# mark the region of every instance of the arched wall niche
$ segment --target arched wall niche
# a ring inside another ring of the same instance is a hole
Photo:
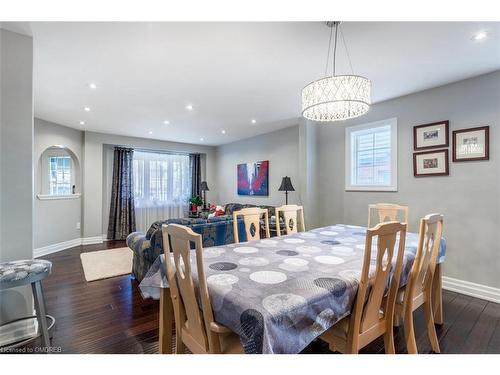
[[[42,200],[47,199],[75,199],[81,197],[81,175],[80,171],[81,165],[77,155],[69,147],[62,145],[53,145],[45,149],[40,155],[38,159],[37,178],[38,182],[37,187],[37,197]]]

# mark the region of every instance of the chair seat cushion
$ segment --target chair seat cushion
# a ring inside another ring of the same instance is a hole
[[[8,284],[14,283],[19,286],[24,280],[28,284],[39,279],[37,276],[41,276],[50,273],[52,266],[52,262],[45,260],[39,260],[35,259],[33,260],[22,260],[0,263],[0,285],[3,287],[8,287]]]

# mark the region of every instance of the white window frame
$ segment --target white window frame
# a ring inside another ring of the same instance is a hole
[[[76,185],[76,165],[73,156],[67,151],[63,149],[54,148],[50,148],[45,150],[41,157],[41,192],[36,196],[42,200],[52,199],[50,200],[65,199],[77,199],[80,195],[79,193],[75,194],[71,193],[67,195],[57,194],[50,194],[50,170],[49,161],[51,157],[65,157],[69,156],[71,161],[70,166],[70,171],[71,175],[70,179],[71,183],[71,188],[74,184],[78,192],[78,188]]]
[[[397,159],[398,152],[397,145],[397,118],[391,118],[383,120],[364,124],[345,128],[345,191],[397,191],[397,176],[398,172]],[[351,135],[353,132],[367,129],[371,129],[389,125],[391,129],[391,181],[390,185],[353,185],[351,179],[353,152],[351,145]]]
[[[172,195],[173,201],[172,199],[162,200],[158,200],[151,197],[151,174],[150,163],[157,161],[166,161],[170,169],[177,160],[162,159],[162,156],[179,156],[186,157],[189,164],[189,155],[184,153],[153,151],[139,151],[134,154],[134,160],[133,164],[134,172],[134,194],[135,192],[135,180],[138,176],[135,170],[135,164],[137,153],[147,154],[151,157],[143,158],[138,158],[138,160],[144,160],[147,167],[143,170],[144,188],[145,197],[135,196],[135,206],[142,208],[149,206],[160,207],[173,207],[182,205],[187,207],[189,199],[191,195],[191,177],[188,172],[188,182],[187,184],[189,192],[185,197]],[[173,181],[171,178],[167,178],[167,184],[166,189],[167,193],[173,189]],[[166,175],[172,177],[172,171]],[[158,155],[158,159],[154,157]]]

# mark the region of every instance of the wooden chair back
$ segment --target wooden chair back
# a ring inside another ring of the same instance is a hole
[[[407,227],[406,223],[393,222],[380,223],[373,228],[367,230],[363,267],[354,307],[351,314],[349,330],[351,334],[348,339],[347,346],[353,348],[353,352],[363,347],[381,335],[387,333],[389,340],[384,342],[391,347],[386,348],[386,352],[394,352],[394,344],[392,336],[392,329],[395,303],[401,274]],[[370,270],[372,263],[373,237],[377,237],[375,266],[374,273],[370,274]],[[394,258],[395,260],[394,270],[391,278],[391,272]],[[387,298],[383,298],[386,294],[388,283],[389,287]],[[399,245],[396,249],[396,241],[399,240]]]
[[[440,214],[429,214],[420,220],[419,236],[416,254],[415,258],[406,288],[405,297],[406,305],[411,301],[421,298],[424,292],[430,295],[432,290],[432,284],[438,259],[443,229],[444,216]],[[419,305],[422,303],[419,301],[414,301]]]
[[[280,214],[282,213],[284,219],[285,227],[285,231],[286,235],[296,233],[299,231],[305,231],[305,226],[304,217],[303,206],[293,205],[283,205],[275,209],[276,226],[277,236],[281,236]]]
[[[268,210],[256,207],[249,208],[244,208],[238,211],[233,211],[233,227],[235,243],[239,243],[238,222],[238,217],[243,217],[244,225],[247,241],[258,240],[261,238],[260,233],[260,220],[263,215],[264,219],[264,222],[266,234],[266,238],[270,237],[269,229],[269,225]]]
[[[440,346],[434,324],[434,297],[440,298],[435,291],[435,275],[439,253],[443,229],[443,215],[439,214],[429,214],[420,220],[420,228],[417,249],[413,265],[406,286],[400,290],[396,308],[396,322],[404,315],[404,322],[405,336],[408,353],[413,354],[418,353],[413,321],[413,312],[419,307],[423,305],[424,315],[426,323],[428,337],[434,352],[440,353]],[[403,296],[401,299],[401,292]]]
[[[376,204],[370,204],[368,207],[368,228],[370,228],[374,225],[385,222],[390,221],[398,221],[408,223],[408,207],[396,204],[384,203],[378,203]],[[371,219],[374,211],[377,215],[378,222],[372,222]],[[401,219],[397,219],[399,214],[403,214],[402,215]]]
[[[201,235],[193,232],[191,228],[175,224],[170,224],[162,226],[163,236],[163,241],[168,280],[173,304],[177,334],[181,337],[183,343],[194,353],[215,353],[220,352],[218,336],[209,329],[214,322],[212,307],[210,301],[204,269],[202,241]],[[195,260],[199,295],[201,303],[201,310],[198,304],[197,295],[195,288],[191,258],[192,252],[190,244],[195,243]]]

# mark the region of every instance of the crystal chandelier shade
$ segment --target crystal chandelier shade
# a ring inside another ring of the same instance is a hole
[[[337,40],[337,31],[339,23],[328,24],[331,27],[335,27],[335,44],[333,58],[333,75],[326,77],[312,82],[303,88],[302,93],[302,115],[307,119],[320,122],[328,122],[341,121],[358,117],[364,114],[369,110],[371,102],[371,83],[367,78],[356,75],[335,75],[335,56]]]
[[[371,84],[369,80],[361,76],[349,75],[338,75],[324,78],[313,82],[306,86],[302,91],[302,115],[306,118],[310,120],[322,122],[341,121],[357,117],[363,115],[369,110],[370,104],[370,94]]]

